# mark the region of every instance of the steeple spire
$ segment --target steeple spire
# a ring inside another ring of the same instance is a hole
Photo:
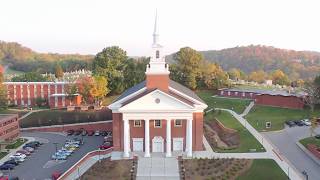
[[[156,9],[155,20],[154,26],[153,39],[153,45],[157,45],[159,44],[158,40],[159,42],[159,37],[158,26],[157,22],[158,20],[157,11]]]

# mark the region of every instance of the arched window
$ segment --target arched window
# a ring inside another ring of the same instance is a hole
[[[158,49],[156,52],[156,58],[159,58],[160,57],[160,53]]]

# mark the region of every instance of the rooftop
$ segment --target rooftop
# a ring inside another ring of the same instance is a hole
[[[274,95],[287,96],[292,96],[301,97],[305,95],[307,95],[303,92],[293,92],[295,91],[290,92],[283,90],[269,90],[253,89],[245,89],[229,88],[231,89],[226,88],[224,89],[220,89],[223,90],[231,91],[234,92],[232,91],[242,92],[246,92],[258,94]]]

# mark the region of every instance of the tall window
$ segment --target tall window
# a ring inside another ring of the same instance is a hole
[[[156,52],[156,58],[159,58],[160,57],[160,53],[158,49]]]
[[[134,127],[141,127],[141,120],[134,120]]]
[[[157,128],[161,128],[161,120],[154,120],[154,127]]]
[[[176,119],[175,122],[175,126],[177,127],[181,127],[182,125],[182,120],[180,119]]]

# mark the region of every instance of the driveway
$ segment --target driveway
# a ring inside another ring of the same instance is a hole
[[[309,127],[302,126],[304,127],[291,127],[293,128],[286,127],[284,130],[275,132],[266,132],[262,133],[265,137],[269,139],[277,148],[282,156],[283,156],[289,160],[297,169],[299,172],[305,171],[307,172],[309,176],[309,180],[318,180],[320,176],[320,166],[316,163],[295,144],[299,141],[299,140],[310,136],[310,134]],[[315,132],[320,133],[320,128],[317,128]]]
[[[70,139],[76,136],[66,136],[62,134],[58,133],[47,133],[35,132],[33,133],[23,133],[22,136],[29,137],[33,137],[37,140],[44,142],[44,144],[37,149],[31,156],[27,157],[26,161],[22,163],[13,170],[5,173],[13,176],[17,176],[23,180],[38,180],[51,179],[51,175],[53,171],[58,171],[62,173],[68,169],[84,156],[84,155],[90,151],[97,149],[98,146],[102,144],[104,138],[100,136],[97,137],[93,136],[92,137],[84,136],[84,144],[77,150],[65,161],[60,161],[56,162],[51,160],[51,156],[55,151],[55,145],[52,143],[58,143],[58,148],[62,148],[61,147],[64,143],[66,139]]]

